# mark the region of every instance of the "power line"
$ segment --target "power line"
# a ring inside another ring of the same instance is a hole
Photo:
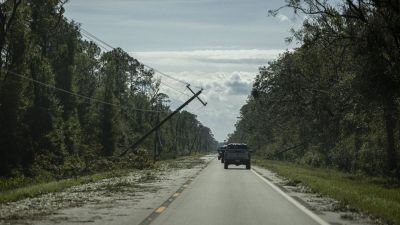
[[[186,101],[184,100],[183,100],[180,98],[184,95],[189,96],[191,95],[189,95],[184,92],[182,93],[178,96],[177,95],[177,99],[181,100],[182,101]]]
[[[104,101],[100,99],[90,97],[76,93],[60,88],[34,79],[26,76],[9,70],[4,70],[7,71],[9,73],[19,77],[23,79],[28,80],[32,82],[46,87],[49,88],[65,93],[78,97],[86,99],[92,101],[101,103],[107,105],[109,105],[121,108],[125,108],[123,105],[117,104],[112,103]],[[129,108],[129,110],[144,112],[154,112],[156,113],[165,112],[167,111],[162,111],[146,109],[133,108]]]
[[[185,95],[189,97],[191,97],[191,96],[183,92],[178,90],[170,85],[169,85],[164,81],[159,82],[164,85],[174,91],[181,94]],[[81,33],[82,35],[91,40],[93,40],[93,37],[92,39],[91,35],[85,33]],[[98,46],[104,50],[107,51],[109,51],[109,49],[108,49],[101,44],[97,43],[99,44]],[[155,71],[156,73],[156,70],[142,63],[142,65]],[[157,72],[161,74],[163,72],[161,72],[157,70]],[[170,75],[162,74],[165,76],[169,76]],[[176,80],[172,77],[168,77],[170,78]],[[108,45],[106,46],[113,47],[109,45]]]
[[[80,25],[80,30],[84,32],[82,34],[86,37],[93,40],[93,39],[97,41],[95,42],[101,43],[103,46],[104,44],[103,48],[104,50],[109,51],[114,49],[116,48],[99,38],[95,35],[91,33],[87,30],[81,26]],[[152,70],[168,78],[176,81],[186,85],[189,85],[189,83],[176,78],[150,66],[146,64],[142,63],[141,64],[147,68]],[[110,49],[105,49],[104,46],[106,46]],[[67,18],[66,18],[67,20],[69,19]]]
[[[161,81],[161,85],[162,84],[165,86],[178,93],[181,95],[185,95],[189,97],[191,97],[190,95],[182,91],[178,90],[175,88],[171,86],[165,82]]]
[[[88,35],[84,33],[81,33],[82,36],[87,37],[85,38],[91,41],[93,41],[95,40]],[[107,51],[111,51],[110,50],[102,45],[103,44],[97,43],[98,46],[102,49],[107,52]]]
[[[176,81],[181,82],[183,82],[170,76],[160,71],[141,63],[144,66],[150,69],[167,77]],[[190,97],[192,97],[191,96],[185,93],[184,93],[169,85],[164,81],[161,81],[161,85],[162,84],[174,91],[187,96]],[[94,35],[92,35],[88,32],[87,31],[80,34],[91,40],[95,39],[96,40],[100,41],[99,39],[94,37]],[[103,42],[106,46],[110,48],[114,48],[110,45],[109,45],[106,43],[101,41],[102,42],[98,43],[98,46],[104,50],[107,51],[109,51],[110,50],[103,46]],[[183,83],[187,85],[189,84],[185,83]]]
[[[181,83],[187,85],[188,85],[190,84],[186,82],[173,77],[154,68],[147,65],[143,63],[141,63],[141,64],[149,69],[150,69],[166,77]]]
[[[201,105],[193,110],[191,111],[196,112],[200,109],[205,107],[205,106],[201,104]]]
[[[94,35],[82,27],[80,27],[81,31],[85,32],[85,33],[99,42],[103,44],[111,49],[115,49],[114,47],[107,43],[103,41],[99,38]]]
[[[200,106],[195,108],[188,106],[187,106],[185,111],[189,112],[190,113],[195,113],[199,111],[201,109],[205,107],[204,105],[200,104]]]
[[[109,51],[116,48],[103,41],[98,38],[83,28],[81,28],[83,32],[81,34],[89,40],[97,42],[98,46],[104,50],[107,51]],[[181,83],[187,85],[191,85],[188,83],[173,77],[154,68],[143,63],[141,63],[143,66],[161,75],[170,79]],[[164,85],[172,89],[173,90],[178,92],[182,94],[182,92],[169,85],[168,85],[164,82],[160,82]],[[191,96],[183,92],[183,94],[188,96],[189,97]],[[197,87],[200,88],[202,87]]]
[[[85,36],[87,38],[98,43],[100,47],[107,51],[115,49],[113,46],[104,41],[81,26],[80,25],[81,34]],[[187,88],[193,92],[190,88],[190,84],[189,83],[176,78],[163,72],[143,63],[141,63],[143,66],[158,73],[163,76],[186,85]],[[180,91],[164,82],[161,82],[163,85],[181,94],[180,96],[185,95],[189,97],[191,97],[191,96],[181,91]],[[203,90],[203,88],[198,86],[193,86],[202,90]],[[198,98],[204,106],[205,104],[200,100],[202,99]],[[68,21],[68,18],[65,19]],[[109,49],[105,48],[108,47]]]
[[[190,97],[192,96],[188,94],[187,95],[186,90],[180,91],[179,91],[175,89],[172,88],[170,89],[180,94],[176,97],[169,97],[169,99],[170,99],[172,103],[171,106],[175,103],[175,104],[179,105],[186,101],[185,98],[183,101],[181,97],[184,95]],[[167,85],[165,85],[165,82],[164,85],[167,87],[171,87]],[[187,106],[188,108],[191,106]]]

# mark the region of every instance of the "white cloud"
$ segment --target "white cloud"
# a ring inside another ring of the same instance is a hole
[[[193,86],[205,88],[200,97],[209,104],[205,107],[201,107],[201,104],[195,100],[185,109],[198,115],[198,119],[205,125],[210,127],[216,138],[220,141],[224,140],[228,133],[233,132],[241,106],[245,103],[251,90],[252,84],[260,66],[266,66],[267,62],[275,59],[285,50],[267,50],[252,49],[248,50],[207,50],[185,51],[134,52],[130,54],[140,61],[156,68],[173,77],[187,82]],[[170,96],[171,100],[171,108],[176,108],[190,97],[179,93],[172,89],[171,87],[180,91],[185,91],[185,85],[163,76],[156,74],[162,78],[162,82],[167,85],[161,85],[161,91]],[[191,92],[186,91],[187,95]]]
[[[290,21],[288,17],[287,16],[282,14],[279,14],[275,16],[282,22]]]
[[[266,50],[252,49],[250,50],[205,50],[183,51],[167,51],[139,52],[132,52],[131,54],[135,57],[137,57],[143,60],[170,61],[193,61],[211,63],[235,63],[254,64],[258,64],[261,60],[266,61],[275,58],[283,51],[280,49]]]
[[[204,92],[199,96],[208,103],[206,107],[204,107],[196,100],[191,103],[184,109],[197,115],[198,115],[198,119],[205,125],[211,128],[211,129],[218,141],[222,141],[226,138],[227,134],[233,132],[235,123],[239,115],[239,111],[241,107],[245,102],[250,92],[253,80],[257,73],[249,72],[234,72],[230,73],[224,72],[204,72],[198,71],[194,72],[190,71],[185,71],[181,72],[168,72],[168,74],[176,78],[183,79],[194,85],[200,86],[204,88]],[[172,103],[171,108],[175,109],[186,100],[190,97],[175,92],[170,88],[162,85],[160,90],[170,96]],[[181,90],[185,90],[185,86],[163,77],[162,78],[163,82],[174,83],[174,88]],[[185,92],[189,94],[189,90]]]
[[[213,72],[231,73],[237,71],[251,72],[256,73],[259,66],[266,65],[284,51],[279,49],[266,50],[252,49],[247,50],[206,50],[184,51],[166,51],[144,52],[135,52],[131,53],[132,56],[147,64],[153,65],[158,69],[164,72],[183,72],[188,71],[195,72],[197,71],[215,73]]]
[[[206,107],[202,107],[200,103],[196,100],[189,104],[189,105],[185,110],[196,114],[202,123],[211,128],[216,138],[221,141],[225,139],[228,133],[232,132],[234,129],[234,125],[239,115],[239,110],[246,100],[250,92],[253,80],[256,74],[257,73],[243,72],[237,72],[229,73],[217,72],[213,73],[205,72],[197,72],[185,71],[187,72],[171,73],[168,74],[178,78],[184,78],[193,84],[200,85],[205,88],[202,94],[200,97],[208,103]],[[177,94],[169,88],[165,86],[162,86],[162,91],[168,94],[172,99],[172,108],[176,108],[190,97]],[[177,85],[181,91],[182,90],[182,86]]]

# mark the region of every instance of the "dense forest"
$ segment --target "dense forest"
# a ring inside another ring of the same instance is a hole
[[[138,148],[121,158],[120,153],[131,147],[135,140],[150,129],[171,112],[168,95],[160,92],[161,80],[156,78],[153,70],[149,69],[118,47],[110,51],[102,51],[99,45],[82,37],[79,24],[68,20],[63,14],[66,1],[54,0],[1,0],[0,11],[0,150],[0,177],[21,176],[36,176],[46,174],[58,178],[110,169],[118,165],[141,168],[149,164],[151,160],[189,154],[195,151],[207,151],[214,150],[217,144],[210,130],[199,122],[194,114],[184,111],[179,113],[158,130]]]
[[[285,53],[265,67],[261,67],[253,85],[253,90],[246,103],[241,109],[241,114],[234,133],[230,135],[229,141],[247,142],[256,150],[258,155],[265,158],[292,161],[317,167],[333,167],[348,172],[390,176],[400,178],[399,156],[400,138],[400,119],[399,115],[400,89],[400,2],[396,0],[352,0],[334,1],[308,0],[304,1],[290,0],[283,8],[288,7],[306,18],[301,29],[293,31],[293,35],[287,39],[299,43],[300,47]],[[270,10],[270,15],[277,15],[281,10]]]

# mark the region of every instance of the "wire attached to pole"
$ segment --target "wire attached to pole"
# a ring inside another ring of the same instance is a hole
[[[59,91],[73,96],[78,97],[92,101],[107,105],[115,106],[116,107],[123,108],[125,107],[119,104],[110,103],[100,99],[94,98],[76,93],[48,84],[34,79],[18,73],[8,70],[4,69],[4,71],[26,80],[30,81],[39,85]],[[168,111],[161,111],[145,109],[135,108],[129,108],[129,110],[145,112],[164,113]]]

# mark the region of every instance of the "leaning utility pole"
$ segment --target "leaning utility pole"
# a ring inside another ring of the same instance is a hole
[[[200,90],[196,93],[195,93],[189,88],[189,84],[188,86],[188,88],[194,95],[179,107],[169,115],[165,118],[149,131],[145,134],[133,144],[132,145],[132,146],[124,151],[120,156],[124,156],[129,150],[133,150],[137,148],[147,137],[160,127],[167,121],[177,113],[183,108],[196,98],[198,98],[202,104],[205,105],[207,105],[197,97],[202,93],[203,89]]]

